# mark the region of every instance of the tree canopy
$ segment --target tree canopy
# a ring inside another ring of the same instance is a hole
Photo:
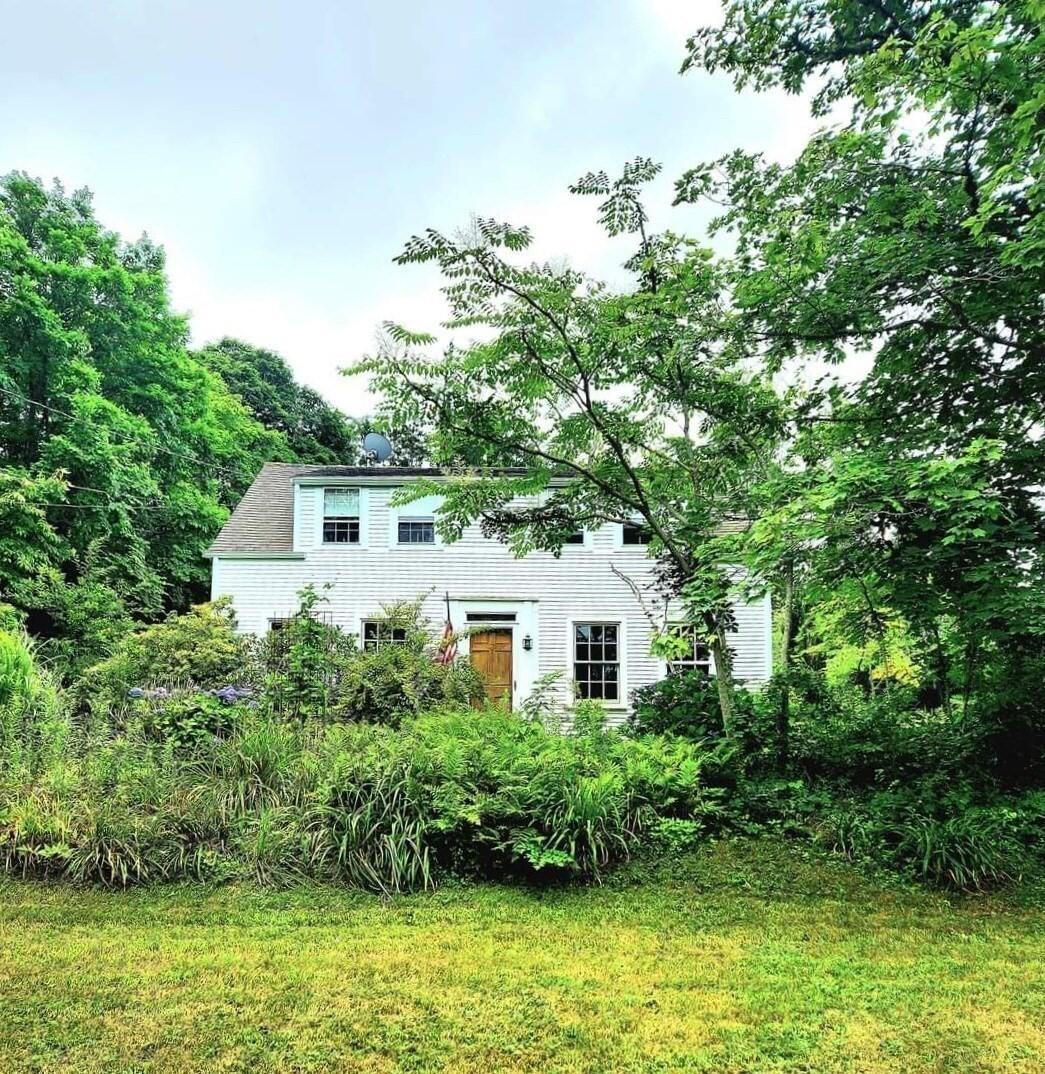
[[[808,94],[825,124],[790,165],[738,150],[689,170],[676,182],[679,203],[711,199],[720,209],[711,231],[729,235],[729,251],[720,257],[675,233],[650,234],[639,190],[657,167],[639,158],[616,180],[591,172],[572,189],[602,198],[598,217],[611,234],[634,234],[633,287],[615,292],[566,268],[517,263],[530,238],[525,228],[480,220],[462,240],[430,231],[410,242],[400,261],[436,261],[444,273],[452,329],[481,326],[493,336],[426,358],[432,337],[392,327],[388,346],[364,366],[395,405],[434,424],[436,454],[445,464],[490,463],[506,454],[537,466],[532,479],[474,477],[457,482],[443,516],[450,530],[475,517],[518,547],[557,547],[584,520],[640,516],[653,532],[652,550],[696,619],[720,637],[729,579],[716,565],[737,561],[787,599],[785,669],[795,633],[806,654],[815,654],[828,630],[834,643],[898,656],[931,705],[979,690],[1001,713],[1014,698],[1025,722],[1045,661],[1042,496],[1045,389],[1042,214],[1045,101],[1040,3],[873,3],[868,0],[743,0],[728,5],[723,25],[698,31],[689,41],[683,70],[725,71],[738,85]],[[721,535],[714,525],[734,512],[755,520],[742,534]],[[526,511],[509,506],[523,492],[541,501]],[[557,488],[559,472],[576,480]]]
[[[150,618],[169,608],[182,608],[207,593],[208,567],[201,554],[265,459],[330,461],[343,452],[358,456],[354,424],[294,382],[279,356],[226,341],[195,356],[187,350],[187,321],[171,309],[162,250],[147,238],[129,244],[99,224],[88,191],[66,192],[15,172],[0,180],[0,599],[20,610],[30,626],[72,668],[103,654],[132,618]]]

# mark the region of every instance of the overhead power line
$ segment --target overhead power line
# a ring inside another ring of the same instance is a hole
[[[77,504],[61,502],[31,502],[28,506],[47,508],[94,510],[110,507],[128,511],[152,510],[170,512],[173,508],[169,505],[130,505],[111,500],[103,503],[91,504]]]
[[[213,463],[207,463],[194,456],[155,444],[155,450],[173,457],[190,462],[199,467],[213,471],[235,479],[240,479],[242,475]],[[75,415],[33,399],[23,394],[4,387],[0,384],[0,393],[40,408],[45,411],[52,413],[73,421],[78,420]],[[120,431],[116,430],[117,436]]]

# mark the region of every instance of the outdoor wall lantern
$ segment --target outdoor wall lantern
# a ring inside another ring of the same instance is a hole
[[[531,651],[533,647],[533,641],[532,637],[527,633],[522,640],[522,646],[525,652]]]

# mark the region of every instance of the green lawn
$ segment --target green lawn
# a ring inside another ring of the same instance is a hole
[[[284,892],[197,887],[109,893],[17,882],[0,883],[0,1071],[451,1071],[458,1072],[533,1071],[898,1072],[1045,1071],[1045,911],[1000,900],[957,901],[871,882],[843,865],[804,860],[791,848],[755,843],[717,847],[644,881],[636,869],[600,888],[533,891],[492,887],[456,888],[388,903],[330,889]]]

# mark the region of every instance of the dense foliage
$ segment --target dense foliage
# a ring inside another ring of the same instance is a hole
[[[76,720],[33,687],[32,657],[0,634],[3,700],[0,711],[0,868],[23,875],[58,876],[117,885],[183,877],[252,877],[262,882],[284,882],[303,876],[340,880],[370,890],[393,892],[431,886],[440,875],[596,875],[632,852],[661,818],[692,818],[702,811],[701,750],[690,742],[652,737],[629,738],[602,729],[601,711],[577,712],[572,736],[499,709],[450,705],[408,717],[397,709],[386,715],[397,724],[338,720],[338,684],[330,684],[330,705],[323,714],[284,713],[271,679],[263,690],[230,686],[208,690],[184,680],[180,687],[131,687],[104,719]],[[194,635],[222,639],[223,609],[202,609],[139,635],[93,679],[95,712],[129,674],[186,673],[178,648]],[[241,652],[239,669],[221,652],[197,671],[212,678],[222,672],[248,675],[249,656]]]
[[[71,675],[110,652],[134,620],[150,620],[205,596],[208,566],[201,554],[265,460],[359,462],[358,427],[293,381],[280,357],[228,339],[195,355],[187,350],[188,322],[170,308],[163,251],[147,238],[128,244],[96,219],[88,192],[50,189],[18,172],[0,178],[0,599],[17,608],[28,631],[47,642],[46,649],[64,675]]]
[[[593,875],[640,846],[677,850],[712,830],[777,831],[950,888],[981,889],[1040,867],[1045,816],[1045,501],[1045,231],[1045,44],[1038,1],[735,0],[721,23],[690,38],[684,67],[727,72],[738,86],[815,92],[812,109],[826,124],[790,164],[739,151],[690,169],[676,184],[679,202],[713,201],[724,254],[674,232],[650,233],[642,192],[659,166],[637,157],[615,178],[593,171],[575,183],[610,234],[631,236],[630,284],[616,291],[560,263],[527,264],[528,230],[482,218],[465,234],[422,233],[398,258],[439,268],[453,331],[481,331],[432,355],[436,337],[392,324],[380,352],[358,365],[382,395],[381,426],[402,432],[399,461],[429,459],[451,469],[438,522],[448,539],[474,521],[519,552],[560,549],[580,527],[629,522],[646,529],[660,587],[641,599],[656,654],[670,659],[679,640],[666,625],[684,615],[713,653],[715,676],[674,676],[638,692],[626,735],[602,730],[600,712],[585,705],[553,719],[538,695],[518,717],[473,708],[482,686],[464,660],[445,665],[414,609],[389,609],[387,641],[367,649],[322,621],[322,594],[306,590],[300,614],[262,643],[244,642],[221,604],[157,621],[200,595],[205,544],[263,458],[357,462],[357,427],[295,383],[278,355],[230,339],[189,354],[184,321],[169,309],[162,253],[146,239],[127,245],[96,222],[88,199],[11,174],[0,185],[0,814],[0,844],[7,869],[116,883],[179,875],[325,876],[388,892],[427,885],[440,873]],[[759,691],[733,680],[733,601],[769,590],[776,597],[777,671]],[[76,684],[66,696],[40,664],[43,652]],[[421,481],[402,500],[437,491]]]
[[[203,366],[219,376],[228,388],[266,428],[282,433],[293,458],[306,462],[352,464],[361,461],[361,426],[328,403],[313,390],[296,382],[286,361],[274,352],[230,338],[225,338],[194,353],[193,357]]]

